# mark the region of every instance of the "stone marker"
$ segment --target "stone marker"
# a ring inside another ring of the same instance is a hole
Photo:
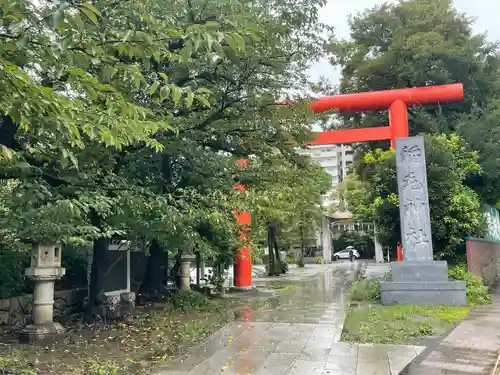
[[[396,159],[398,190],[400,203],[400,211],[401,233],[403,248],[403,262],[391,262],[392,276],[392,281],[381,282],[381,298],[383,304],[415,304],[420,305],[435,304],[466,305],[465,286],[465,281],[448,281],[448,269],[446,261],[433,261],[433,254],[426,167],[424,141],[423,136],[396,139]]]
[[[322,252],[323,262],[327,264],[332,262],[332,235],[330,225],[330,218],[326,216],[323,216],[322,221]]]
[[[195,255],[191,254],[182,254],[180,265],[180,283],[179,290],[183,292],[185,291],[189,291],[191,290],[190,281],[190,270],[191,262],[195,259]]]
[[[26,276],[31,279],[34,283],[33,303],[32,316],[33,324],[28,325],[21,331],[20,340],[23,342],[54,341],[65,331],[60,324],[53,321],[54,301],[54,283],[65,274],[65,269],[61,267],[61,246],[37,244],[33,244],[32,248],[31,267],[26,269]]]
[[[374,224],[374,241],[375,259],[376,263],[384,263],[384,257],[383,250],[382,246],[378,240],[377,235],[377,229],[375,223]]]

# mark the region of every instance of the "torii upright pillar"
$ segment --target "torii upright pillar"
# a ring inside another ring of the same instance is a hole
[[[412,106],[456,102],[462,101],[464,97],[463,87],[461,83],[445,85],[421,87],[349,94],[321,97],[308,106],[315,113],[336,109],[342,112],[357,112],[383,110],[389,110],[389,126],[383,126],[371,128],[336,130],[322,132],[318,134],[317,138],[307,144],[314,145],[343,144],[369,141],[390,140],[393,149],[395,145],[395,139],[409,136],[408,118],[407,107]],[[234,269],[235,274],[234,285],[241,288],[249,288],[252,284],[252,269],[250,249],[244,248],[236,257]],[[249,224],[249,214],[246,215],[244,222]],[[241,189],[241,184],[234,187]],[[243,218],[238,218],[241,225]]]

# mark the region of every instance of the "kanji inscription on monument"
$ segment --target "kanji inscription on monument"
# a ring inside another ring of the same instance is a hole
[[[400,205],[401,233],[402,237],[404,256],[404,261],[431,261],[433,257],[429,206],[426,167],[424,139],[421,135],[416,137],[401,138],[395,139],[397,177]]]

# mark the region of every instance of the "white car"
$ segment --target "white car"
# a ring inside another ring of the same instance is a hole
[[[361,257],[360,256],[359,252],[355,249],[351,247],[347,247],[347,248],[338,252],[333,254],[333,258],[336,260],[343,259],[349,259],[349,252],[352,251],[354,259],[358,259]]]

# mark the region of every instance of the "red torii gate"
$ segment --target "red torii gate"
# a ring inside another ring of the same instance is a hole
[[[315,113],[323,112],[334,108],[342,112],[355,112],[380,110],[389,109],[389,126],[369,128],[326,131],[319,133],[316,139],[308,144],[315,145],[340,144],[391,139],[391,145],[394,149],[395,138],[409,137],[408,118],[407,110],[408,106],[456,102],[462,101],[464,97],[463,87],[461,83],[447,85],[400,89],[321,97],[308,106]],[[251,253],[249,247],[245,247],[237,254],[234,269],[234,286],[238,288],[250,288],[252,284],[252,272]],[[246,227],[240,233],[243,240],[247,237],[245,232],[251,224],[251,215],[248,211],[236,214],[238,224]],[[247,166],[247,160],[241,160],[237,163],[242,167]],[[233,187],[244,191],[244,186],[237,184]]]

